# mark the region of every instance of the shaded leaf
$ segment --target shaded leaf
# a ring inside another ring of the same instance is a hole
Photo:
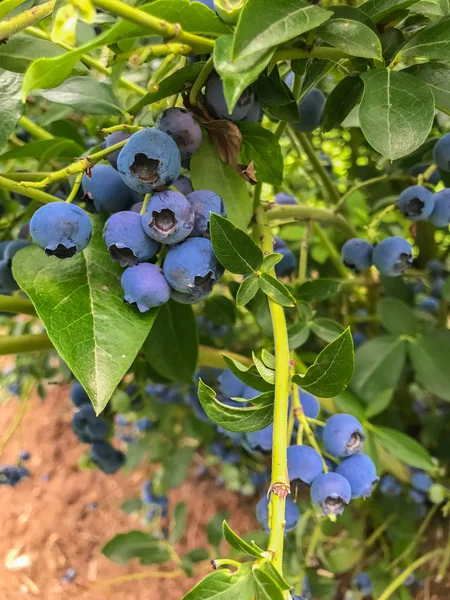
[[[249,276],[244,279],[240,285],[237,293],[236,300],[237,305],[241,307],[247,305],[249,301],[253,298],[259,289],[259,285],[258,278],[254,276]]]
[[[327,43],[353,56],[368,58],[381,59],[382,51],[381,43],[377,34],[365,24],[361,22],[343,18],[332,18],[322,25],[317,30],[317,35]]]
[[[381,392],[370,401],[366,409],[365,414],[365,418],[369,419],[383,412],[390,404],[392,402],[394,391],[393,389],[386,389]]]
[[[243,568],[232,574],[228,569],[221,569],[209,574],[203,579],[189,592],[181,600],[253,600],[254,594],[254,584],[252,576],[250,572],[247,568]]]
[[[263,182],[270,183],[274,185],[281,185],[283,178],[284,163],[279,142],[275,135],[267,129],[256,123],[248,123],[240,121],[238,126],[242,134],[242,144],[238,160],[240,164],[248,164],[253,161],[256,174],[256,178],[258,182]]]
[[[322,278],[308,281],[296,287],[295,292],[295,297],[299,300],[305,302],[319,302],[335,296],[339,293],[342,284],[337,280]]]
[[[374,436],[376,440],[381,446],[395,457],[410,466],[429,471],[435,470],[435,466],[428,451],[415,440],[402,432],[388,427],[371,427],[371,432]]]
[[[313,332],[321,339],[329,343],[335,339],[339,335],[344,331],[344,327],[339,323],[330,319],[320,317],[315,319],[310,323],[310,327]]]
[[[226,297],[217,295],[209,298],[205,301],[204,308],[205,316],[213,323],[220,326],[228,325],[229,326],[233,325],[236,321],[236,308],[233,301]]]
[[[445,400],[450,401],[450,330],[434,330],[433,332],[423,335],[418,338],[416,343],[408,343],[408,352],[418,381],[430,392]]]
[[[254,85],[257,96],[262,106],[267,113],[274,118],[284,120],[291,122],[300,122],[300,117],[298,105],[294,97],[292,92],[285,82],[281,79],[276,66],[269,74],[265,72],[261,74]]]
[[[169,552],[161,543],[157,538],[141,531],[130,531],[123,534],[119,534],[115,536],[103,547],[101,551],[109,560],[122,565],[134,558],[138,558],[143,565],[157,564],[167,562],[170,558]]]
[[[246,233],[233,225],[230,221],[216,214],[212,214],[210,224],[211,240],[216,257],[223,267],[233,273],[244,274],[248,274],[258,270],[262,264],[263,258],[262,251]]]
[[[374,23],[377,23],[389,15],[405,9],[414,4],[418,0],[369,0],[359,7],[361,11],[372,19]]]
[[[450,53],[450,17],[446,17],[438,22],[422,29],[414,35],[410,37],[406,43],[402,48],[400,53],[402,57],[416,57],[441,60]]]
[[[72,140],[68,139],[56,137],[48,140],[40,140],[35,142],[31,142],[0,155],[0,161],[19,160],[27,158],[35,158],[41,161],[45,158],[47,160],[61,156],[71,159],[83,155],[84,148]]]
[[[442,63],[430,62],[416,65],[407,69],[407,72],[418,77],[420,79],[428,84],[434,96],[437,107],[450,113],[450,66]]]
[[[383,298],[377,305],[377,310],[380,318],[380,322],[387,331],[392,334],[397,335],[407,334],[413,336],[417,334],[417,319],[413,310],[405,303],[395,298]]]
[[[310,333],[310,328],[308,322],[304,321],[292,324],[288,328],[288,341],[290,349],[295,349],[301,346],[308,340]]]
[[[339,83],[331,92],[327,98],[324,110],[322,122],[322,129],[326,132],[340,125],[345,119],[351,111],[358,103],[363,93],[364,85],[360,77],[344,77]]]
[[[23,107],[21,103],[20,89],[22,83],[22,79],[20,75],[0,69],[0,149],[4,146],[9,137],[14,130],[17,122],[23,111]]]

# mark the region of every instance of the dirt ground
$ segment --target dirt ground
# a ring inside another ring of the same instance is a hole
[[[124,566],[113,563],[100,554],[100,549],[115,533],[142,528],[137,517],[121,512],[120,505],[126,498],[139,496],[144,475],[138,471],[128,475],[121,473],[108,477],[99,471],[80,471],[77,462],[85,447],[78,442],[70,427],[72,408],[68,395],[68,386],[51,388],[45,403],[34,396],[27,414],[6,447],[0,459],[0,464],[14,463],[20,451],[26,449],[33,454],[27,466],[31,472],[31,479],[21,481],[16,488],[0,486],[0,600],[15,600],[35,597],[47,600],[76,598],[82,600],[179,600],[197,580],[184,576],[173,578],[148,578],[112,584],[108,581],[130,574],[177,569],[176,565],[143,567],[135,560]],[[240,534],[255,527],[253,515],[255,499],[246,500],[194,477],[170,494],[171,507],[181,500],[188,504],[188,528],[180,543],[180,552],[206,545],[205,526],[218,510],[230,511],[230,525]],[[17,412],[17,403],[14,399],[0,409],[0,437],[4,434]],[[69,568],[75,569],[78,575],[70,585],[59,582]],[[87,505],[92,502],[98,503],[94,511]],[[207,565],[197,579],[209,571]]]

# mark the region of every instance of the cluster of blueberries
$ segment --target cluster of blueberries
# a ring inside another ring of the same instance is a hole
[[[71,387],[70,396],[73,403],[78,409],[73,416],[72,423],[72,427],[79,440],[83,443],[92,444],[91,449],[90,457],[93,463],[102,471],[107,474],[112,474],[117,472],[125,463],[125,457],[124,453],[113,447],[107,439],[111,431],[111,426],[108,420],[102,417],[97,417],[87,394],[79,382],[76,381]]]
[[[30,476],[30,472],[27,468],[23,466],[23,462],[27,461],[31,458],[31,454],[27,451],[22,451],[19,455],[17,465],[8,465],[0,466],[0,485],[5,485],[15,487],[21,480]]]
[[[366,240],[359,238],[353,238],[345,242],[341,250],[341,256],[345,266],[357,272],[368,269],[373,265],[377,268],[382,275],[389,277],[396,277],[401,275],[413,265],[413,252],[411,244],[404,238],[397,236],[391,236],[383,240],[375,247]]]
[[[149,480],[143,481],[141,492],[141,499],[146,509],[145,519],[150,522],[160,521],[163,519],[167,519],[168,515],[168,497],[165,495],[159,495],[155,493],[152,482]],[[164,534],[164,527],[160,529]]]

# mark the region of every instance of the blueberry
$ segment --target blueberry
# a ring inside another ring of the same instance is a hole
[[[151,422],[149,418],[147,417],[142,417],[142,418],[136,421],[136,429],[141,433],[145,432],[150,430],[151,426]]]
[[[263,111],[260,103],[255,99],[253,104],[252,106],[246,115],[242,120],[246,122],[252,122],[257,123],[262,121],[263,115]]]
[[[165,133],[173,139],[177,145],[180,152],[181,160],[188,160],[199,148],[202,141],[202,131],[200,126],[194,118],[191,112],[184,108],[173,107],[165,110],[159,117],[156,124],[157,128]]]
[[[18,234],[18,238],[26,240],[30,237],[30,221],[26,221],[28,222],[23,223],[20,228]]]
[[[427,261],[426,266],[432,278],[445,277],[447,273],[446,267],[442,262],[437,259],[431,259]]]
[[[250,446],[253,450],[261,450],[265,452],[269,452],[272,450],[273,432],[273,424],[270,425],[261,430],[255,432],[247,433],[246,436],[248,442]]]
[[[431,477],[426,473],[422,471],[418,471],[420,472],[415,472],[412,476],[411,481],[413,488],[419,491],[423,492],[427,492],[431,487],[433,483]]]
[[[111,214],[127,209],[132,201],[130,189],[124,183],[116,170],[111,165],[97,164],[90,170],[90,178],[87,174],[83,174],[82,185],[85,193],[93,202],[97,212],[105,212]]]
[[[287,447],[287,460],[289,479],[290,481],[299,480],[305,483],[310,484],[320,475],[323,473],[323,465],[322,460],[318,452],[309,446],[297,445]]]
[[[346,478],[350,484],[352,494],[352,498],[366,498],[371,495],[374,484],[378,482],[379,478],[377,477],[375,465],[370,457],[361,453],[349,457],[342,461],[340,465],[337,467],[336,472]]]
[[[129,423],[125,415],[119,414],[115,416],[115,422],[116,424],[119,428],[126,427]]]
[[[300,115],[301,119],[300,122],[295,124],[295,128],[299,131],[304,132],[311,132],[320,126],[322,119],[326,98],[324,94],[317,88],[312,88],[306,95],[299,104]]]
[[[22,461],[27,461],[31,458],[31,454],[29,451],[25,450],[23,451],[21,451],[19,455],[19,460]]]
[[[164,264],[164,274],[170,286],[181,293],[190,294],[197,298],[206,293],[210,292],[213,286],[220,278],[223,274],[224,270],[215,257],[210,240],[203,238],[190,238],[180,244],[170,249],[166,257]]]
[[[372,264],[373,245],[365,240],[358,238],[353,238],[344,243],[341,252],[341,256],[345,266],[348,268],[357,272],[370,268]]]
[[[62,578],[60,579],[61,583],[68,584],[73,582],[77,575],[77,571],[76,570],[72,568],[68,568],[66,572]]]
[[[84,404],[90,404],[90,399],[88,395],[81,384],[76,380],[72,385],[70,391],[70,397],[72,402],[76,407],[80,407]]]
[[[144,204],[144,200],[140,202],[136,203],[131,206],[130,211],[134,212],[135,213],[140,214]]]
[[[101,145],[102,149],[105,149],[118,143],[128,139],[131,137],[131,134],[124,131],[117,131],[110,134],[106,137]],[[121,149],[111,152],[106,158],[109,162],[113,168],[117,169],[117,162]]]
[[[352,332],[352,337],[355,350],[368,340],[367,339],[367,338],[363,333],[359,332],[354,332],[353,334]]]
[[[182,304],[193,304],[197,303],[201,301],[209,296],[211,292],[200,293],[197,297],[189,293],[183,293],[173,289],[171,289],[171,298],[175,301]]]
[[[445,188],[438,192],[433,195],[434,201],[434,207],[432,212],[429,217],[429,221],[437,228],[443,228],[447,227],[450,223],[450,188]]]
[[[224,93],[223,84],[218,73],[212,73],[206,82],[205,97],[206,106],[213,116],[219,119],[228,119],[234,121],[238,121],[244,119],[253,106],[254,100],[254,93],[251,86],[245,89],[238,100],[231,114],[229,113],[226,102]]]
[[[442,289],[445,282],[445,278],[435,278],[432,283],[431,295],[433,298],[440,299],[442,295]]]
[[[140,312],[145,312],[154,307],[158,307],[166,303],[170,298],[170,289],[168,284],[164,277],[162,269],[155,265],[147,263],[141,263],[133,267],[126,269],[122,275],[121,282],[122,288],[124,292],[124,300],[128,303],[135,304]]]
[[[420,163],[412,167],[409,172],[411,176],[416,177],[421,174],[425,173],[430,166],[429,164]],[[440,179],[440,175],[438,170],[435,170],[432,174],[428,179],[429,183],[435,186],[439,183]]]
[[[436,314],[439,310],[439,300],[434,297],[430,296],[425,298],[420,302],[419,307],[423,310],[427,312],[432,314]]]
[[[287,247],[286,244],[282,238],[275,236],[274,237],[274,251],[279,252],[279,251],[281,248],[285,248]]]
[[[388,474],[389,475],[384,475],[381,479],[380,483],[379,488],[382,494],[395,497],[401,495],[401,486],[393,476]]]
[[[0,262],[0,287],[7,291],[14,291],[20,288],[14,278],[12,271],[12,259],[17,252],[24,247],[30,245],[30,242],[25,240],[17,240],[13,241],[8,241],[4,249],[3,258]]]
[[[222,198],[214,192],[207,190],[198,190],[189,194],[186,199],[187,199],[191,206],[195,216],[195,220],[194,227],[191,234],[193,236],[209,237],[210,217],[212,212],[220,215],[226,218],[226,210]]]
[[[191,205],[185,196],[177,192],[169,191],[163,191],[152,196],[148,203],[144,212],[141,216],[141,221],[142,227],[146,234],[156,241],[166,244],[175,244],[184,240],[192,231],[194,227],[195,217],[194,212]]]
[[[409,491],[409,495],[412,500],[417,504],[424,504],[427,498],[425,493],[421,491],[417,490],[413,488]]]
[[[308,392],[298,388],[298,392],[303,410],[306,417],[316,419],[320,411],[320,405],[316,397]]]
[[[284,77],[284,81],[289,88],[292,89],[294,82],[294,73],[293,71],[289,71]]]
[[[188,178],[184,176],[179,176],[173,184],[173,188],[174,186],[179,192],[185,196],[186,196],[193,192],[194,191],[191,180]]]
[[[1,261],[4,257],[4,255],[6,248],[11,241],[12,240],[3,240],[5,241],[0,241],[0,259]]]
[[[347,414],[337,414],[331,416],[326,423],[323,433],[323,442],[328,452],[334,456],[339,457],[345,457],[362,451],[365,435],[361,424],[354,416]]]
[[[17,485],[24,477],[29,477],[30,473],[25,467],[11,466],[5,465],[7,466],[0,466],[0,485],[8,485],[13,487]]]
[[[72,423],[72,427],[75,433],[81,442],[86,443],[103,440],[108,436],[110,429],[110,424],[102,417],[97,417],[91,404],[83,404],[80,408],[73,416]]]
[[[201,3],[206,6],[212,10],[215,10],[214,1],[215,0],[190,0],[192,1],[196,1]]]
[[[176,144],[172,138],[157,128],[146,128],[132,135],[119,154],[117,165],[120,176],[129,188],[141,194],[146,194],[170,185],[176,180],[179,175],[181,164],[180,153]]]
[[[154,257],[161,245],[146,235],[142,227],[140,215],[135,212],[129,211],[122,211],[111,216],[106,222],[103,231],[103,238],[108,249],[111,259],[115,262],[119,262],[121,267],[134,266],[139,263],[149,260]]]
[[[283,255],[283,258],[275,266],[275,272],[278,277],[286,277],[292,274],[296,267],[296,258],[293,252],[287,248],[279,248],[275,251]]]
[[[113,447],[109,442],[103,441],[96,441],[92,444],[91,455],[91,460],[100,470],[107,474],[115,474],[125,463],[125,455],[119,450]]]
[[[397,236],[393,236],[385,239],[376,246],[373,252],[373,263],[383,276],[396,277],[402,275],[405,271],[411,267],[413,263],[412,248],[408,241],[403,238]]]
[[[346,504],[350,502],[352,492],[349,482],[341,475],[337,473],[326,473],[317,477],[313,482],[310,490],[312,501],[321,508],[324,515],[334,514],[341,515],[343,512]]]
[[[357,588],[363,595],[368,596],[372,594],[373,585],[370,576],[364,572],[360,572],[354,579],[354,583]]]
[[[400,195],[397,201],[397,207],[403,216],[411,221],[415,221],[427,219],[431,214],[433,210],[435,201],[434,196],[430,190],[418,185],[407,187]]]
[[[238,397],[239,399],[243,394],[246,386],[237,376],[233,374],[231,370],[226,369],[221,372],[218,378],[219,385],[220,387],[220,391],[228,398]]]
[[[450,133],[448,133],[440,138],[434,147],[433,154],[433,158],[438,167],[444,171],[450,171]]]
[[[297,504],[292,501],[289,497],[286,498],[285,513],[285,528],[284,530],[285,534],[295,528],[300,517],[300,513]],[[258,521],[265,531],[268,533],[270,532],[269,521],[269,498],[265,494],[256,505],[256,516]]]
[[[35,212],[31,219],[30,228],[31,237],[37,245],[43,249],[48,256],[55,256],[61,259],[70,258],[86,248],[92,236],[92,225],[88,215],[76,205],[57,202],[44,205]]]
[[[5,247],[3,257],[4,261],[11,262],[16,253],[23,248],[29,246],[30,242],[26,240],[21,239],[17,239],[9,242]]]
[[[297,202],[293,196],[289,194],[284,192],[281,192],[275,195],[274,201],[276,204],[283,205],[297,205]]]

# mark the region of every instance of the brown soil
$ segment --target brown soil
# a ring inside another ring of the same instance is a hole
[[[0,486],[0,600],[16,600],[24,597],[35,597],[47,600],[77,598],[81,600],[157,600],[179,600],[196,582],[196,578],[188,579],[185,575],[166,579],[154,577],[112,584],[106,581],[133,573],[173,571],[177,565],[143,567],[135,560],[123,566],[111,562],[100,553],[101,547],[115,534],[141,528],[139,518],[121,512],[120,505],[127,498],[139,495],[144,476],[139,470],[129,475],[120,472],[112,477],[97,471],[81,471],[76,464],[86,447],[80,444],[71,430],[72,407],[68,397],[68,386],[50,388],[47,400],[43,404],[38,397],[33,397],[29,411],[7,445],[0,460],[1,465],[14,463],[20,450],[27,449],[33,454],[27,465],[31,472],[31,479],[21,481],[16,488]],[[219,490],[210,482],[192,477],[170,495],[171,507],[181,500],[188,504],[188,528],[178,547],[181,554],[191,549],[207,545],[205,527],[216,511],[225,510],[231,514],[230,524],[240,534],[255,527],[253,516],[255,499],[245,499],[225,490]],[[0,437],[4,434],[17,412],[17,401],[13,399],[0,409]],[[59,582],[69,567],[76,569],[77,576],[73,583],[65,584]],[[198,578],[209,571],[209,566],[203,562]],[[87,504],[95,501],[99,506],[94,510],[88,510]]]

